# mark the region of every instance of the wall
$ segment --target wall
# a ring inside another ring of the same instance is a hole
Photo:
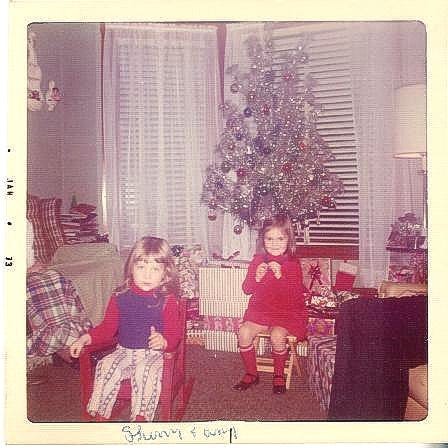
[[[62,142],[63,116],[59,107],[55,112],[49,112],[43,107],[41,111],[28,112],[28,154],[28,192],[45,197],[59,195],[62,189]],[[37,37],[35,47],[38,57],[38,62],[42,71],[42,81],[41,85],[42,93],[47,92],[49,79],[57,79],[57,85],[63,90],[62,79],[62,67],[59,44],[53,37],[51,26],[46,24],[34,24],[29,27],[36,32]]]
[[[56,107],[55,112],[41,111],[28,113],[28,192],[42,196],[55,196],[63,198],[63,209],[68,208],[73,192],[79,201],[99,205],[101,179],[100,174],[101,138],[100,118],[101,114],[100,75],[100,39],[99,24],[89,23],[67,23],[45,24],[32,24],[31,29],[37,34],[36,45],[37,57],[42,70],[42,88],[46,92],[49,78],[54,79],[62,91],[63,99]]]

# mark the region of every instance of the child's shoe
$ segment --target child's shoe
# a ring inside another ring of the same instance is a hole
[[[248,373],[246,373],[241,381],[233,386],[233,390],[243,391],[247,390],[250,387],[259,383],[259,376]]]
[[[286,391],[286,384],[285,379],[283,375],[275,375],[273,379],[273,393],[276,394],[284,394]]]

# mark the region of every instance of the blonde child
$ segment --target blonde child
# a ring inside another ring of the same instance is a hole
[[[92,394],[86,410],[99,421],[109,420],[122,380],[130,377],[132,389],[131,421],[152,421],[159,400],[163,362],[163,351],[170,351],[179,343],[183,330],[179,321],[177,301],[177,276],[169,245],[165,240],[153,237],[145,237],[136,242],[127,260],[125,267],[125,283],[121,289],[111,297],[102,323],[77,339],[70,347],[71,356],[78,357],[85,345],[107,341],[117,334],[118,344],[114,352],[101,359],[97,364]]]
[[[305,337],[307,318],[304,299],[301,268],[298,260],[293,258],[295,251],[295,241],[292,225],[288,217],[282,215],[278,215],[265,222],[260,231],[260,237],[263,241],[264,253],[255,255],[249,266],[247,274],[242,286],[245,293],[251,295],[238,336],[239,349],[243,362],[245,373],[241,381],[233,386],[234,390],[244,391],[253,385],[258,384],[259,378],[256,367],[256,356],[253,344],[255,336],[261,332],[270,332],[274,368],[273,387],[273,393],[280,394],[286,392],[284,373],[284,368],[287,357],[286,336],[290,334],[302,339]]]

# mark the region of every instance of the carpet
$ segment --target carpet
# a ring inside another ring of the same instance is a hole
[[[242,365],[238,354],[216,351],[208,351],[197,345],[188,345],[187,349],[186,364],[187,377],[193,377],[195,381],[189,403],[183,421],[206,421],[215,420],[238,421],[308,421],[325,420],[326,417],[309,390],[304,367],[302,364],[301,377],[293,376],[290,389],[284,395],[273,395],[272,390],[272,375],[267,373],[260,373],[260,383],[244,392],[233,391],[232,385],[238,382],[243,374]],[[28,419],[33,422],[79,422],[81,413],[79,375],[79,371],[61,360],[50,365],[42,367],[40,373],[37,368],[33,373],[46,375],[46,382],[29,382],[27,388],[27,397]],[[303,365],[304,359],[299,359]]]

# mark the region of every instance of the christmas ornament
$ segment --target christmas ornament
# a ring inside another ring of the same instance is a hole
[[[270,146],[263,146],[261,149],[262,153],[265,155],[269,155],[272,151],[273,148],[269,145]]]
[[[235,225],[233,229],[234,233],[238,235],[241,234],[243,229],[241,225],[240,224],[236,224],[238,225]]]
[[[263,196],[267,195],[269,193],[270,189],[268,185],[264,183],[263,184],[257,185],[255,191],[256,195]]]
[[[247,96],[247,100],[250,102],[254,101],[256,98],[256,93],[253,91],[249,91],[251,92],[248,92]]]
[[[264,75],[264,80],[266,84],[272,83],[274,80],[274,72],[269,70],[270,71],[266,71]]]
[[[265,115],[269,115],[270,113],[270,109],[268,105],[264,105],[262,109],[262,113]]]
[[[230,87],[230,91],[233,93],[237,93],[239,91],[240,87],[237,83],[232,83]]]
[[[251,170],[252,169],[256,166],[256,161],[257,159],[255,155],[253,154],[247,154],[245,158],[245,164],[247,167],[247,168]]]
[[[238,178],[242,178],[246,176],[247,173],[245,168],[241,168],[237,169],[236,173]]]
[[[246,107],[243,112],[245,117],[249,117],[252,116],[252,109],[250,107]]]
[[[229,163],[225,161],[223,161],[221,165],[221,169],[224,173],[228,173],[231,169],[232,168],[230,164],[231,163]]]
[[[173,245],[171,248],[172,253],[175,257],[179,257],[182,253],[184,249],[184,247],[180,245]]]
[[[214,221],[218,218],[217,217],[215,210],[209,210],[208,217],[208,218],[210,221]]]

